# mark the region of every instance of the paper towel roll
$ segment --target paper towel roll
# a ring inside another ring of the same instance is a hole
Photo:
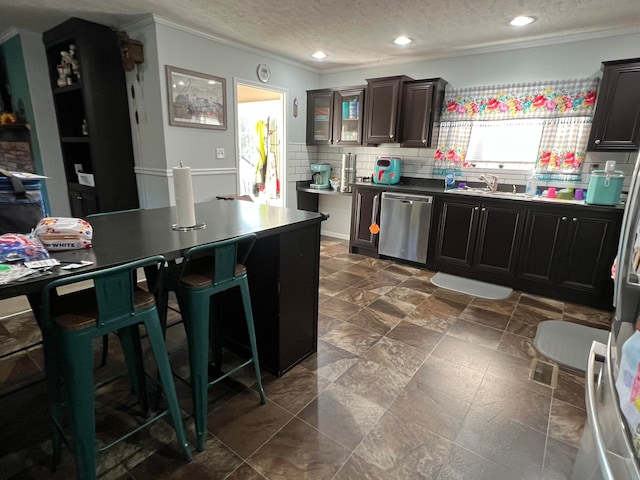
[[[191,174],[190,167],[182,167],[173,167],[174,186],[177,212],[177,223],[178,227],[193,227],[196,223]]]

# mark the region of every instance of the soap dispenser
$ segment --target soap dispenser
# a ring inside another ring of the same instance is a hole
[[[536,182],[536,178],[535,171],[533,171],[527,181],[525,189],[525,196],[530,197],[530,198],[535,196],[537,187]]]

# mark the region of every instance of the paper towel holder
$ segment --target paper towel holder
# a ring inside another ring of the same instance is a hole
[[[206,224],[203,222],[197,222],[194,226],[182,227],[177,224],[177,223],[172,225],[171,227],[173,230],[180,231],[190,231],[202,229],[206,227]]]
[[[185,167],[182,160],[179,167],[173,167],[174,177],[174,186],[176,190],[176,203],[178,218],[177,217],[178,222],[172,225],[171,228],[176,231],[190,231],[202,229],[206,227],[205,223],[196,221],[193,201],[193,197],[191,181],[191,172],[189,167]],[[180,197],[186,196],[191,210],[188,214],[188,219],[183,218],[183,223],[193,221],[194,225],[180,226],[180,216],[181,218],[180,209],[178,206],[178,193],[179,187],[186,188],[187,194],[182,193]],[[180,178],[188,174],[188,182],[184,183],[185,178],[182,178],[183,183],[178,184],[177,177],[178,171],[182,171],[186,171],[180,174]]]

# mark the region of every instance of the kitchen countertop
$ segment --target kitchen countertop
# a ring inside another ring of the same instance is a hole
[[[614,206],[589,204],[582,200],[565,200],[556,198],[552,199],[538,196],[532,198],[526,197],[520,191],[515,195],[511,194],[511,184],[499,184],[499,193],[494,195],[476,190],[452,193],[443,189],[443,179],[426,179],[406,177],[402,177],[401,182],[396,184],[377,184],[373,182],[355,182],[352,186],[372,188],[376,188],[387,191],[394,191],[419,194],[443,194],[468,197],[486,198],[499,200],[520,201],[531,203],[556,204],[568,206],[569,205],[601,210],[624,209],[624,201]],[[296,190],[314,194],[345,195],[351,195],[350,191],[344,193],[331,189],[316,189],[298,185]],[[524,189],[524,185],[517,185],[518,190]]]
[[[467,191],[453,193],[453,191],[463,189],[453,189],[445,191],[442,185],[442,180],[426,179],[418,179],[414,184],[413,179],[407,179],[409,181],[391,185],[378,184],[371,182],[358,182],[353,185],[364,187],[373,188],[379,188],[388,191],[397,191],[428,194],[445,194],[454,196],[483,198],[500,200],[517,201],[522,201],[530,203],[537,203],[580,206],[592,209],[624,209],[625,205],[622,201],[616,206],[588,204],[583,200],[566,200],[555,198],[552,199],[540,196],[532,197],[525,197],[523,193],[511,194],[511,185],[503,184],[501,186],[510,188],[503,190],[499,190],[498,194],[492,195],[491,193],[471,190]]]

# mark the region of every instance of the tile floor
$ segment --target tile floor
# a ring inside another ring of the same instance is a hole
[[[503,301],[490,301],[439,289],[428,281],[434,272],[348,253],[347,242],[323,237],[321,249],[321,267],[318,352],[280,378],[264,374],[267,405],[260,406],[249,372],[210,391],[209,435],[204,452],[194,454],[192,463],[185,463],[177,449],[171,427],[162,420],[100,456],[98,474],[104,479],[314,479],[354,480],[455,479],[568,479],[585,421],[583,377],[561,369],[556,390],[527,380],[532,356],[537,356],[531,341],[539,321],[557,319],[607,328],[610,313],[517,292]],[[29,311],[0,319],[0,479],[74,478],[74,461],[66,448],[56,473],[50,471],[49,427],[38,330]],[[123,373],[123,365],[116,341],[112,341],[108,366],[96,369],[99,442],[116,437],[120,427],[140,415]],[[184,333],[179,323],[169,328],[167,344],[177,381],[190,443],[194,444]],[[6,314],[7,300],[0,303],[0,317]]]

